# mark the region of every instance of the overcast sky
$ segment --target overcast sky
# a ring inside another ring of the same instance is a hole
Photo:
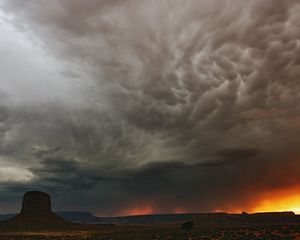
[[[41,190],[52,194],[55,210],[75,210],[90,211],[99,215],[118,215],[138,213],[233,211],[251,210],[255,208],[265,193],[300,186],[300,103],[300,3],[296,0],[185,0],[0,0],[0,212],[18,212],[23,193],[29,190]]]

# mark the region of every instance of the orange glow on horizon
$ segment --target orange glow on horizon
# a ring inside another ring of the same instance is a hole
[[[122,216],[126,216],[141,215],[146,215],[153,214],[154,212],[152,206],[148,205],[141,207],[135,207],[127,209],[123,211],[118,215]]]
[[[285,189],[281,189],[264,192],[257,195],[243,203],[227,203],[221,208],[217,208],[212,211],[216,213],[220,212],[224,212],[234,214],[238,214],[244,211],[249,213],[266,212],[282,212],[291,211],[296,214],[300,214],[300,187],[296,186]],[[180,207],[175,207],[170,211],[162,212],[151,203],[145,204],[138,204],[135,206],[124,209],[117,214],[119,216],[149,215],[154,214],[160,214],[169,213],[180,214],[187,213],[187,209]],[[116,216],[114,213],[113,216]]]
[[[127,209],[122,211],[119,215],[122,216],[127,216],[142,215],[159,214],[164,214],[164,212],[159,212],[154,210],[154,208],[150,205],[146,205],[144,206],[139,206]],[[170,213],[178,214],[182,214],[187,212],[182,208],[178,207],[177,207]]]
[[[215,209],[213,212],[217,213],[220,212],[232,213],[232,214],[236,213],[240,213],[244,211],[249,213],[266,212],[282,212],[291,211],[296,214],[300,214],[300,186],[292,187],[285,189],[281,189],[265,192],[264,192],[249,200],[249,202],[245,202],[245,204],[227,204],[222,208]]]
[[[134,207],[130,207],[126,209],[125,209],[118,213],[118,216],[131,216],[142,215],[161,214],[171,214],[169,213],[176,214],[182,214],[186,213],[186,210],[184,208],[178,207],[175,208],[171,211],[162,212],[157,209],[151,204],[146,204],[142,205],[139,205]]]
[[[292,211],[295,213],[299,214],[300,212],[300,188],[298,187],[294,187],[289,189],[280,190],[264,193],[261,199],[257,205],[257,206],[252,209],[251,212],[273,212],[288,211]]]

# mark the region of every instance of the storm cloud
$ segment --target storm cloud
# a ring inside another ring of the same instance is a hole
[[[7,197],[7,202],[29,189],[38,189],[47,191],[56,197],[55,207],[60,210],[88,210],[100,215],[121,214],[132,208],[146,208],[151,212],[175,212],[179,209],[191,212],[222,210],[252,209],[258,196],[267,191],[292,187],[300,183],[299,173],[300,95],[300,4],[295,0],[242,1],[238,0],[189,0],[184,2],[180,0],[113,0],[109,1],[91,0],[1,0],[1,31],[9,36],[0,43],[1,78],[0,83],[0,162],[12,172],[6,181],[1,175],[1,193]],[[7,211],[13,210],[17,205],[7,205]],[[14,39],[14,47],[9,39]]]

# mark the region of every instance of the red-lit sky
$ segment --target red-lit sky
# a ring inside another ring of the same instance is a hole
[[[55,209],[89,211],[99,215],[124,215],[153,213],[226,211],[230,212],[281,211],[290,210],[300,212],[300,139],[300,2],[295,0],[127,0],[0,0],[0,212],[17,212],[23,192],[34,189],[48,192],[52,195]]]

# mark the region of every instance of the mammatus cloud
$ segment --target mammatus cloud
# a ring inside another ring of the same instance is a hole
[[[32,174],[32,181],[20,183],[6,183],[5,189],[12,194],[23,189],[34,188],[44,189],[59,196],[57,207],[61,209],[80,191],[80,196],[70,208],[91,210],[100,214],[116,214],[139,205],[154,212],[173,212],[180,208],[186,211],[200,211],[254,209],[256,198],[263,192],[299,185],[298,156],[299,117],[300,37],[300,4],[294,0],[241,1],[237,0],[214,1],[202,0],[189,0],[184,4],[178,0],[154,1],[126,1],[66,0],[62,1],[14,0],[3,0],[0,5],[11,25],[24,34],[28,34],[44,52],[46,57],[63,64],[60,76],[46,79],[52,83],[48,96],[56,89],[61,90],[56,99],[37,97],[17,103],[11,100],[11,92],[3,90],[7,103],[1,103],[0,132],[1,156],[21,166]],[[68,79],[63,86],[58,84],[57,78]]]

